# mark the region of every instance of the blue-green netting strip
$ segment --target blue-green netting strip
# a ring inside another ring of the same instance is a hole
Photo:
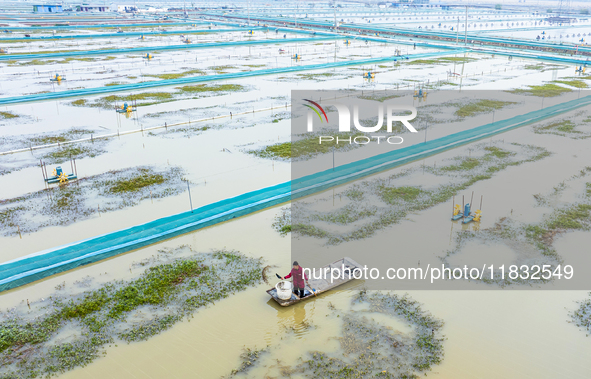
[[[47,40],[70,39],[80,39],[103,38],[122,37],[145,36],[174,35],[185,34],[189,35],[203,33],[246,32],[250,30],[257,31],[273,31],[294,34],[302,34],[309,35],[313,34],[317,36],[330,36],[334,38],[342,38],[338,34],[319,31],[315,32],[308,30],[281,28],[272,28],[256,26],[252,27],[244,27],[236,28],[235,25],[229,24],[234,28],[220,29],[203,29],[199,28],[193,29],[152,31],[138,32],[106,33],[88,34],[56,35],[47,35],[26,37],[22,36],[16,37],[6,37],[0,36],[0,41]],[[378,41],[381,42],[389,42],[387,41]]]
[[[210,22],[198,21],[188,21],[184,22],[173,22],[151,23],[126,23],[104,24],[67,25],[56,25],[34,26],[3,26],[2,30],[10,30],[23,31],[32,30],[55,29],[84,29],[116,27],[138,27],[145,26],[154,27],[185,26],[195,24],[205,24]],[[72,19],[72,21],[88,21],[86,20]],[[58,20],[62,23],[68,20]]]
[[[339,30],[352,32],[356,29],[378,33],[394,33],[408,37],[415,38],[426,38],[439,37],[448,38],[452,40],[458,39],[462,44],[464,40],[461,30],[459,36],[456,32],[440,31],[429,31],[425,29],[406,29],[382,24],[378,26],[353,24],[344,23],[339,25]],[[468,42],[506,44],[520,48],[552,48],[558,50],[568,51],[572,52],[577,51],[576,45],[569,43],[542,41],[508,38],[489,36],[482,36],[473,34],[474,31],[470,31],[467,37]],[[309,19],[299,20],[298,21],[299,26],[322,28],[326,29],[334,26],[334,22],[307,20]],[[256,19],[263,19],[267,22],[275,22],[284,23],[293,21],[288,19],[275,17],[263,16],[257,16]],[[587,46],[578,46],[578,52],[591,52],[591,48]],[[246,20],[247,15],[233,15],[232,18]],[[219,16],[217,13],[203,13],[204,15]],[[507,31],[513,31],[513,29],[507,29]]]
[[[261,210],[297,198],[308,195],[417,160],[469,143],[575,109],[591,104],[591,94],[584,97],[508,119],[495,122],[430,141],[385,153],[297,179],[237,196],[204,206],[191,212],[186,212],[163,218],[122,230],[47,250],[11,261],[0,264],[0,291],[11,289],[57,273],[100,260],[189,232]]]
[[[338,37],[303,37],[301,38],[279,39],[247,40],[243,41],[215,42],[208,42],[191,44],[171,45],[125,48],[115,49],[81,50],[74,50],[65,52],[30,54],[6,54],[0,55],[0,61],[41,59],[73,57],[78,56],[94,56],[99,55],[103,56],[133,53],[142,53],[173,50],[188,50],[229,47],[247,45],[259,45],[289,43],[295,43],[341,39]]]
[[[76,39],[112,38],[119,37],[131,37],[171,35],[187,34],[185,35],[212,33],[241,32],[246,32],[249,30],[263,30],[263,28],[231,28],[229,29],[189,29],[166,31],[165,30],[159,31],[132,32],[110,33],[84,34],[35,36],[27,37],[22,36],[16,37],[6,37],[0,36],[0,42],[7,41],[22,41],[49,40]],[[110,50],[102,50],[106,52]]]

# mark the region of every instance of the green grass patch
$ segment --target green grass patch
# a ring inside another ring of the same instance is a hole
[[[87,156],[87,150],[79,146],[70,145],[66,145],[61,147],[61,148],[46,155],[46,157],[50,157],[53,162],[57,162],[66,160],[72,158],[84,156]]]
[[[308,236],[316,237],[321,238],[327,237],[328,233],[321,229],[312,225],[302,223],[298,223],[290,226],[289,231],[293,232]]]
[[[576,126],[571,120],[563,120],[561,121],[554,122],[544,126],[534,127],[534,131],[539,134],[552,133],[556,134],[556,132],[567,133],[580,133],[579,131],[575,130]]]
[[[108,189],[109,192],[115,194],[133,192],[137,191],[145,187],[164,183],[166,180],[164,176],[160,174],[155,174],[151,173],[146,169],[140,169],[140,173],[137,175],[128,179],[121,179],[109,184]]]
[[[378,188],[378,192],[382,199],[384,201],[389,204],[395,204],[399,200],[410,201],[414,201],[422,194],[426,192],[417,187],[411,187],[407,186],[401,187],[393,187],[381,186]]]
[[[467,63],[472,62],[478,60],[477,58],[465,57],[440,57],[442,58],[426,59],[422,59],[412,60],[406,64],[419,65],[423,64],[426,65],[433,65],[449,63]]]
[[[486,151],[490,154],[496,157],[501,159],[506,158],[510,156],[515,155],[515,153],[508,151],[502,149],[495,146],[488,146],[483,149]]]
[[[444,166],[438,169],[445,172],[446,170],[447,172],[454,171],[466,171],[471,170],[475,168],[481,164],[482,163],[478,160],[480,159],[472,158],[465,158],[459,164],[455,165]]]
[[[177,87],[180,93],[191,93],[214,92],[235,92],[244,90],[245,88],[244,86],[236,84],[201,84],[197,85],[190,85],[181,87]]]
[[[588,87],[587,83],[581,80],[556,80],[555,83],[559,83],[567,85],[572,87],[579,88],[588,88]]]
[[[7,111],[0,111],[0,119],[12,119],[20,117],[18,116],[20,115],[16,115],[11,112]]]
[[[333,148],[337,150],[342,149],[348,149],[352,147],[349,143],[336,143],[336,139],[342,140],[364,135],[361,133],[339,133],[332,136],[335,138],[331,141],[323,141],[319,144],[319,136],[312,136],[291,142],[280,143],[268,146],[262,149],[249,151],[249,153],[265,158],[277,158],[286,159],[304,157],[331,152]]]
[[[507,91],[514,94],[525,94],[533,96],[542,97],[554,97],[559,96],[565,93],[571,92],[573,90],[554,84],[549,83],[542,85],[531,85],[526,89],[518,89]]]
[[[85,57],[68,57],[60,61],[60,63],[68,63],[74,61],[89,62],[93,62],[97,60],[97,58]]]
[[[331,72],[327,72],[323,73],[303,73],[297,74],[298,79],[311,80],[317,80],[321,79],[330,78],[338,75],[337,73]]]
[[[68,138],[64,135],[56,135],[54,136],[42,136],[31,138],[31,142],[35,144],[45,145],[47,144],[62,143],[68,141]]]
[[[550,64],[536,63],[538,64],[529,64],[524,67],[525,69],[530,70],[544,71],[547,70],[555,70],[565,66]]]
[[[585,229],[585,222],[589,222],[590,218],[591,205],[587,204],[579,204],[560,211],[548,222],[547,227],[550,229]]]
[[[192,69],[194,70],[190,70],[179,73],[167,73],[161,74],[145,75],[143,76],[149,77],[153,77],[166,80],[171,79],[176,79],[181,78],[192,75],[205,75],[205,71],[198,69]]]
[[[85,99],[78,99],[73,101],[69,104],[76,106],[85,106],[87,104],[87,100]]]
[[[224,74],[228,72],[226,70],[236,69],[238,67],[231,65],[218,65],[220,66],[215,66],[209,67],[209,69],[214,71],[217,74]]]
[[[171,99],[173,98],[173,94],[168,92],[149,92],[145,93],[141,93],[132,95],[130,95],[128,97],[122,96],[115,96],[115,100],[123,100],[127,98],[129,99],[136,100],[166,100]]]
[[[473,116],[477,114],[489,112],[500,109],[508,105],[515,104],[515,102],[492,100],[483,99],[478,101],[475,103],[467,104],[460,107],[454,114],[460,117],[469,117]]]
[[[403,95],[389,94],[381,94],[377,93],[379,94],[366,95],[358,96],[359,99],[370,100],[381,102],[392,99],[397,98],[402,96]]]
[[[178,291],[178,285],[187,280],[202,273],[209,268],[197,261],[180,261],[170,264],[161,265],[157,267],[148,269],[139,279],[132,282],[117,291],[111,296],[110,300],[112,304],[108,317],[119,317],[124,313],[129,312],[145,304],[154,305],[162,304],[170,298],[174,292]]]

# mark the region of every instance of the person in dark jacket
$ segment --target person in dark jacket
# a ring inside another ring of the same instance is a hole
[[[294,293],[301,298],[305,297],[304,296],[304,288],[306,284],[309,286],[308,278],[303,269],[298,263],[298,262],[294,260],[292,269],[290,273],[286,276],[281,279],[287,279],[292,278],[294,290]]]

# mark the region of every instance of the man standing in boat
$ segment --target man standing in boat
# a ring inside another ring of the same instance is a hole
[[[294,260],[292,269],[290,273],[286,276],[281,279],[287,279],[292,278],[294,290],[294,293],[301,298],[305,297],[304,296],[304,288],[306,284],[309,286],[308,277],[301,266],[299,266],[298,262]]]

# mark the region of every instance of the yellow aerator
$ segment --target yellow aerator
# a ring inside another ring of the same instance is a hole
[[[119,107],[121,108],[116,109],[116,112],[119,113],[124,113],[128,114],[134,111],[133,107],[129,105],[126,103],[124,103],[124,104]]]
[[[60,184],[67,183],[69,179],[68,180],[68,175],[63,172],[59,175],[59,182]]]
[[[475,213],[473,220],[474,221],[479,222],[482,215],[482,211],[481,210],[477,210]]]

